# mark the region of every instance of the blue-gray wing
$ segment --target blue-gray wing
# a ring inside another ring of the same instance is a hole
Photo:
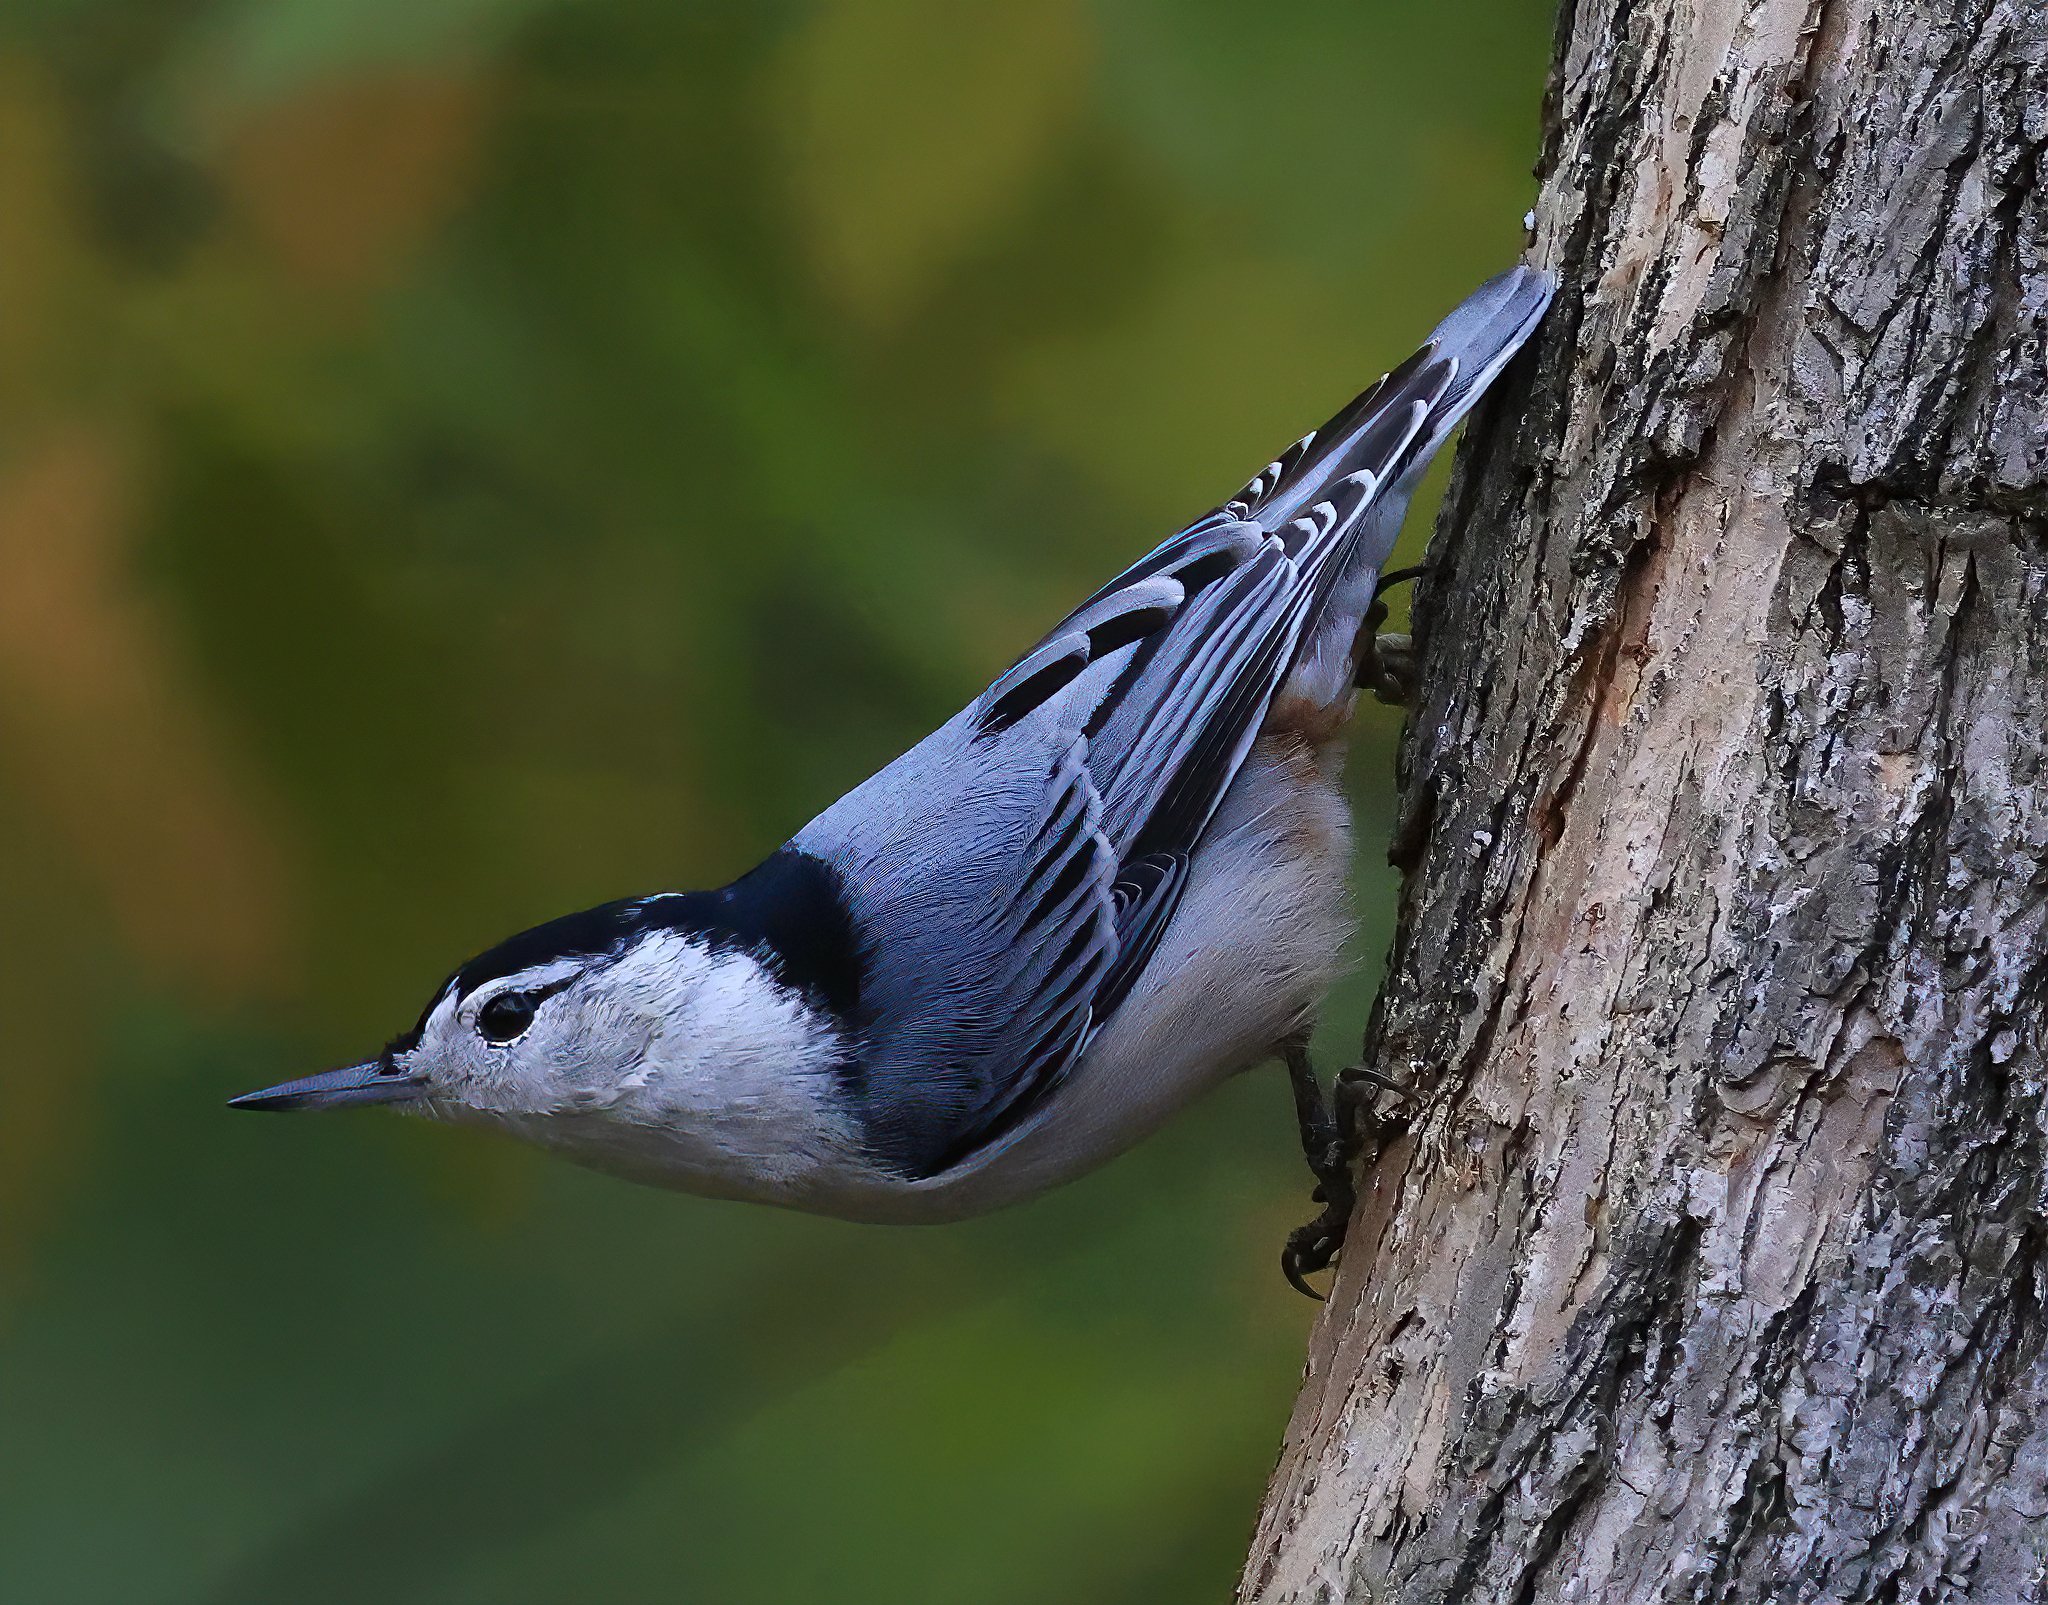
[[[870,1137],[879,1155],[912,1175],[937,1174],[1012,1129],[1058,1085],[1137,980],[1173,916],[1202,835],[1243,763],[1320,610],[1343,584],[1378,569],[1421,465],[1533,327],[1549,296],[1548,280],[1522,269],[1484,286],[1416,355],[1269,466],[1229,503],[1170,539],[1086,601],[955,719],[805,828],[794,843],[837,869],[863,948],[857,1076]]]

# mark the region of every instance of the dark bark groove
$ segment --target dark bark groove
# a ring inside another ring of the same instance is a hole
[[[1368,1044],[1368,1063],[1429,1088],[1424,1116],[1370,1176],[1244,1580],[1247,1600],[2026,1601],[2048,1592],[2048,619],[2048,23],[2036,0],[1583,0],[1565,7],[1548,106],[1534,257],[1563,278],[1558,307],[1473,434],[1440,524],[1435,581],[1418,601],[1425,679],[1403,758],[1404,919]]]

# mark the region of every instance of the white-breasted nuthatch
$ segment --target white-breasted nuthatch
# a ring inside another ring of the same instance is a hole
[[[1349,1210],[1348,1158],[1301,1047],[1348,934],[1349,817],[1337,778],[1381,569],[1422,472],[1451,429],[1529,336],[1553,293],[1548,277],[1521,267],[1490,281],[1450,314],[1416,354],[1262,471],[1238,495],[1157,548],[1077,608],[959,715],[815,818],[767,860],[722,890],[633,897],[539,925],[470,960],[440,988],[416,1024],[372,1059],[235,1098],[234,1107],[277,1110],[398,1103],[440,1119],[498,1127],[602,1169],[679,1188],[873,1221],[953,1219],[1026,1198],[1109,1159],[1224,1077],[1278,1054],[1292,1071],[1303,1137],[1328,1207],[1287,1248],[1289,1279],[1329,1262]]]

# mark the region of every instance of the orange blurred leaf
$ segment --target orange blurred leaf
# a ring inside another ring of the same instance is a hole
[[[134,453],[104,424],[47,427],[0,466],[0,722],[14,784],[47,815],[104,898],[128,944],[151,969],[218,997],[239,998],[271,989],[288,974],[291,937],[284,852],[249,775],[208,717],[200,692],[153,609],[136,593],[128,566]]]
[[[224,155],[225,179],[239,210],[284,271],[312,290],[347,299],[390,282],[470,190],[488,99],[474,77],[415,71],[396,72],[324,83],[260,108],[235,127]]]

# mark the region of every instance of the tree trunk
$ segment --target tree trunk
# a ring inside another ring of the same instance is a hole
[[[2048,1598],[2048,1112],[2042,1054],[2048,982],[2048,18],[2033,0],[1566,0],[1550,102],[1534,258],[1561,274],[1557,306],[1467,442],[1419,607],[1425,682],[1403,754],[1405,909],[1366,1061],[1424,1088],[1419,1115],[1371,1169],[1246,1572],[1248,1601],[2016,1601]]]

